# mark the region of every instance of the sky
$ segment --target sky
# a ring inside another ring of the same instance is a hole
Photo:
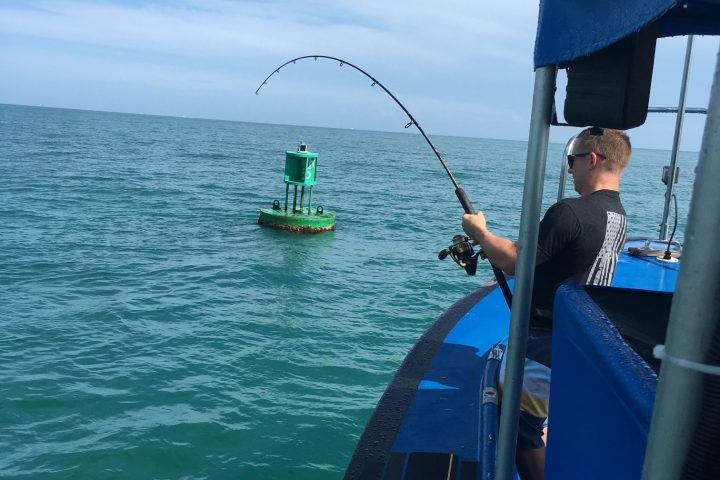
[[[278,66],[295,57],[317,54],[342,58],[372,74],[404,104],[428,134],[521,140],[528,138],[534,72],[532,62],[538,7],[533,0],[433,0],[262,0],[258,1],[202,0],[3,0],[0,5],[0,103],[286,124],[402,132],[408,118],[392,100],[359,73],[329,60],[307,60],[284,68],[255,96],[256,87]],[[650,106],[677,106],[686,44],[686,38],[659,39]],[[686,106],[706,107],[718,49],[718,38],[697,37]],[[635,147],[670,149],[673,143],[674,115],[651,114],[645,126],[629,131]],[[700,147],[704,115],[687,115],[681,149],[695,151]],[[554,128],[550,140],[561,144],[577,130]]]

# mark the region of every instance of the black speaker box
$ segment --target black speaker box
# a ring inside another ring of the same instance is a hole
[[[641,125],[646,121],[654,59],[657,31],[657,24],[651,24],[608,47],[592,54],[575,60],[566,65],[568,78],[567,91],[564,108],[564,116],[567,123],[574,126],[595,126],[625,130]]]

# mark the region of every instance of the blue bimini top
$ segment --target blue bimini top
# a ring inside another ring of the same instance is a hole
[[[567,62],[602,49],[658,20],[658,37],[694,34],[707,35],[720,35],[720,0],[541,0],[534,56],[534,68]]]

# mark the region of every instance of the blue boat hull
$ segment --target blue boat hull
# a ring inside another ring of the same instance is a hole
[[[481,385],[489,353],[494,344],[506,344],[509,325],[510,312],[499,288],[494,282],[478,289],[455,304],[439,318],[421,338],[408,355],[381,399],[360,440],[346,473],[345,479],[455,479],[478,478],[483,468],[483,434],[482,393]],[[660,261],[654,257],[628,256],[628,248],[647,248],[645,239],[631,239],[627,243],[619,262],[612,289],[621,289],[626,291],[673,292],[679,264]],[[645,379],[642,403],[654,395],[654,389],[646,385],[658,380],[641,357],[630,348],[625,340],[618,333],[619,343],[598,348],[608,348],[616,354],[618,349],[631,350],[626,354],[638,362],[640,371],[651,380]],[[564,316],[573,319],[568,324],[573,325],[588,315],[602,319],[593,329],[610,321],[604,313],[592,310],[593,300],[586,298],[580,309]],[[581,368],[572,372],[570,382],[553,381],[553,395],[572,398],[566,390],[586,372]],[[555,300],[573,304],[582,292],[564,291]],[[649,425],[649,408],[642,409],[640,436],[647,435],[645,420]],[[580,365],[574,356],[584,354],[574,350],[562,363],[569,365]],[[565,338],[554,342],[554,349],[564,349]],[[650,247],[661,250],[665,244],[651,242]],[[551,410],[552,425],[561,414]],[[552,455],[552,432],[548,447],[549,460]],[[561,475],[547,478],[573,478],[564,471]],[[553,364],[553,378],[559,375]],[[583,334],[593,337],[591,329]]]

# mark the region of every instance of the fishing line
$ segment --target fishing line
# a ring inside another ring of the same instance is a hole
[[[294,64],[298,61],[308,59],[327,59],[339,62],[340,67],[346,65],[363,74],[372,81],[371,87],[378,86],[403,110],[411,121],[404,126],[407,128],[414,125],[418,130],[440,162],[455,188],[455,193],[465,212],[473,215],[475,211],[466,193],[460,186],[440,153],[417,121],[403,104],[380,82],[374,77],[362,69],[351,63],[339,58],[325,55],[306,55],[289,60],[273,70],[263,81],[256,90],[254,94],[258,95],[263,86],[267,85],[268,80],[274,75],[279,73],[282,68],[290,64]],[[510,308],[512,295],[504,275],[500,269],[490,263],[493,271],[507,303]]]

